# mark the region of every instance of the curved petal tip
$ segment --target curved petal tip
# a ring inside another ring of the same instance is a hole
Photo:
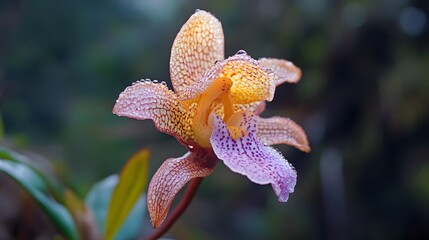
[[[162,164],[153,177],[149,185],[147,196],[147,206],[151,221],[154,228],[157,228],[166,218],[172,203],[176,195],[188,181],[194,178],[208,176],[212,172],[217,160],[213,153],[202,150],[187,154],[180,158],[172,158],[168,159]]]
[[[234,138],[229,132],[228,127],[218,115],[214,115],[213,121],[215,126],[210,140],[214,151],[218,158],[222,160],[231,170],[246,176],[253,182],[259,184],[271,184],[276,195],[277,195],[280,202],[287,202],[289,194],[293,192],[296,184],[297,175],[295,170],[283,157],[278,151],[258,141],[255,136],[257,127],[257,122],[255,116],[246,112],[242,112],[242,119],[238,127],[248,134],[244,134],[239,138]]]

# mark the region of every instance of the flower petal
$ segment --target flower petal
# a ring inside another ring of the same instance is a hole
[[[258,115],[260,114],[264,111],[266,106],[266,102],[264,101],[258,101],[260,102],[256,102],[248,104],[234,104],[234,112],[245,111],[255,113],[253,114]]]
[[[218,158],[224,161],[225,164],[233,171],[247,176],[252,182],[260,184],[271,184],[280,202],[286,202],[290,193],[294,191],[297,175],[293,167],[285,160],[281,154],[274,149],[259,142],[255,137],[257,126],[256,118],[253,114],[242,112],[242,120],[238,127],[248,134],[235,139],[231,136],[227,126],[218,115],[213,115],[213,120],[215,126],[210,140],[214,151]]]
[[[175,39],[172,48],[170,62],[170,76],[175,91],[178,95],[182,95],[182,91],[202,76],[204,72],[210,68],[217,60],[224,60],[224,36],[221,23],[211,14],[205,11],[199,10],[191,16],[187,22],[182,27]]]
[[[186,145],[193,143],[193,137],[191,125],[192,117],[192,112],[187,110],[181,105],[176,96],[165,84],[146,81],[135,82],[132,86],[127,87],[119,96],[113,109],[113,113],[119,116],[123,116],[140,120],[151,119],[159,130],[175,137],[182,143]]]
[[[300,79],[302,74],[300,68],[296,67],[292,62],[286,60],[273,58],[261,58],[260,60],[259,58],[259,63],[263,65],[265,67],[270,69],[275,73],[275,77],[276,85],[277,86],[285,82],[292,83],[297,83]]]
[[[260,101],[270,101],[273,99],[275,88],[275,80],[272,76],[273,72],[262,66],[259,62],[252,58],[241,49],[238,53],[223,61],[219,61],[196,82],[183,90],[183,93],[179,96],[181,100],[193,99],[206,90],[216,79],[224,77],[231,79],[233,83],[231,90],[232,101],[236,104],[247,104]]]
[[[199,177],[205,177],[212,173],[214,167],[217,161],[217,159],[213,152],[209,152],[202,150],[191,153],[189,152],[180,158],[171,158],[166,160],[160,167],[152,178],[148,188],[147,199],[147,205],[149,214],[154,228],[157,228],[165,219],[169,211],[171,205],[176,195],[185,184],[191,179]]]
[[[233,104],[233,111],[235,112],[239,112],[243,111],[250,112],[256,115],[258,115],[262,113],[265,110],[266,106],[266,102],[264,101],[259,101],[261,102],[256,102],[248,104]],[[223,118],[224,118],[224,109],[222,105],[220,103],[213,107],[213,112],[214,112]]]
[[[258,123],[257,132],[257,136],[258,140],[265,144],[269,145],[278,144],[285,144],[296,147],[302,151],[306,152],[310,152],[310,147],[308,142],[307,137],[303,129],[296,123],[292,120],[288,118],[278,117],[273,117],[266,119],[258,117],[257,119]]]

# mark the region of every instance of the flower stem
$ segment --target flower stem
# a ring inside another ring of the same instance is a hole
[[[187,208],[192,200],[203,178],[199,177],[195,178],[190,181],[185,193],[181,200],[178,204],[174,209],[171,214],[161,225],[161,226],[156,229],[149,237],[148,237],[144,239],[151,240],[155,240],[157,239],[167,232],[175,222],[184,212]]]

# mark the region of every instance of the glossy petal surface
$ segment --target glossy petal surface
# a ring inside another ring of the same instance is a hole
[[[249,113],[243,112],[242,119],[238,127],[246,132],[245,136],[235,139],[230,133],[227,126],[218,115],[212,115],[215,126],[210,140],[214,151],[218,158],[222,160],[233,171],[239,173],[248,177],[252,182],[260,184],[271,184],[280,202],[286,202],[290,193],[294,191],[297,175],[293,167],[285,160],[281,154],[274,149],[259,142],[255,137],[257,126],[257,122],[255,116]]]
[[[180,158],[171,158],[166,160],[160,167],[152,178],[148,189],[147,198],[148,211],[154,228],[158,227],[164,220],[176,195],[189,180],[198,177],[205,177],[212,173],[214,167],[217,161],[217,159],[213,152],[201,150],[196,152],[190,153],[189,152]]]
[[[184,108],[178,100],[176,95],[163,84],[144,81],[140,81],[126,88],[120,95],[113,109],[113,113],[117,115],[142,120],[147,119],[151,119],[159,130],[176,137],[181,142],[185,144],[191,144],[193,136],[191,126],[192,116],[192,112]]]
[[[292,83],[297,83],[300,79],[302,74],[300,68],[296,67],[292,62],[286,60],[273,58],[261,58],[260,60],[259,58],[259,63],[263,65],[265,67],[270,69],[275,73],[274,78],[275,78],[276,86],[277,86],[285,82]]]
[[[273,117],[265,119],[257,117],[258,124],[257,131],[257,136],[258,140],[265,144],[269,145],[278,144],[285,144],[296,147],[302,151],[306,152],[310,152],[310,147],[308,142],[307,137],[303,129],[296,123],[292,120],[288,118],[278,117]]]
[[[221,24],[214,16],[207,12],[201,10],[194,13],[183,26],[177,36],[173,44],[170,59],[170,76],[175,92],[179,95],[181,95],[183,90],[193,83],[202,76],[204,72],[210,68],[217,60],[224,60],[224,36]]]
[[[193,99],[206,90],[212,83],[215,79],[225,77],[230,79],[233,83],[231,90],[231,95],[234,103],[239,104],[247,104],[260,101],[270,101],[273,99],[275,88],[275,80],[272,76],[274,74],[261,65],[259,62],[252,58],[243,51],[236,54],[223,61],[217,62],[210,70],[206,72],[199,81],[194,83],[184,90],[180,97],[183,100]]]

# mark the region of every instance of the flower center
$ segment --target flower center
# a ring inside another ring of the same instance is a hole
[[[195,141],[202,147],[207,148],[211,148],[210,139],[213,129],[213,124],[209,118],[210,114],[219,103],[222,104],[224,112],[224,121],[228,120],[234,113],[233,105],[232,104],[230,90],[232,86],[232,81],[228,78],[224,77],[220,77],[213,81],[213,83],[199,96],[198,105],[194,118],[193,122],[192,129],[194,133]],[[237,128],[231,127],[230,131],[233,132],[231,135],[236,136],[241,136],[241,131]]]

